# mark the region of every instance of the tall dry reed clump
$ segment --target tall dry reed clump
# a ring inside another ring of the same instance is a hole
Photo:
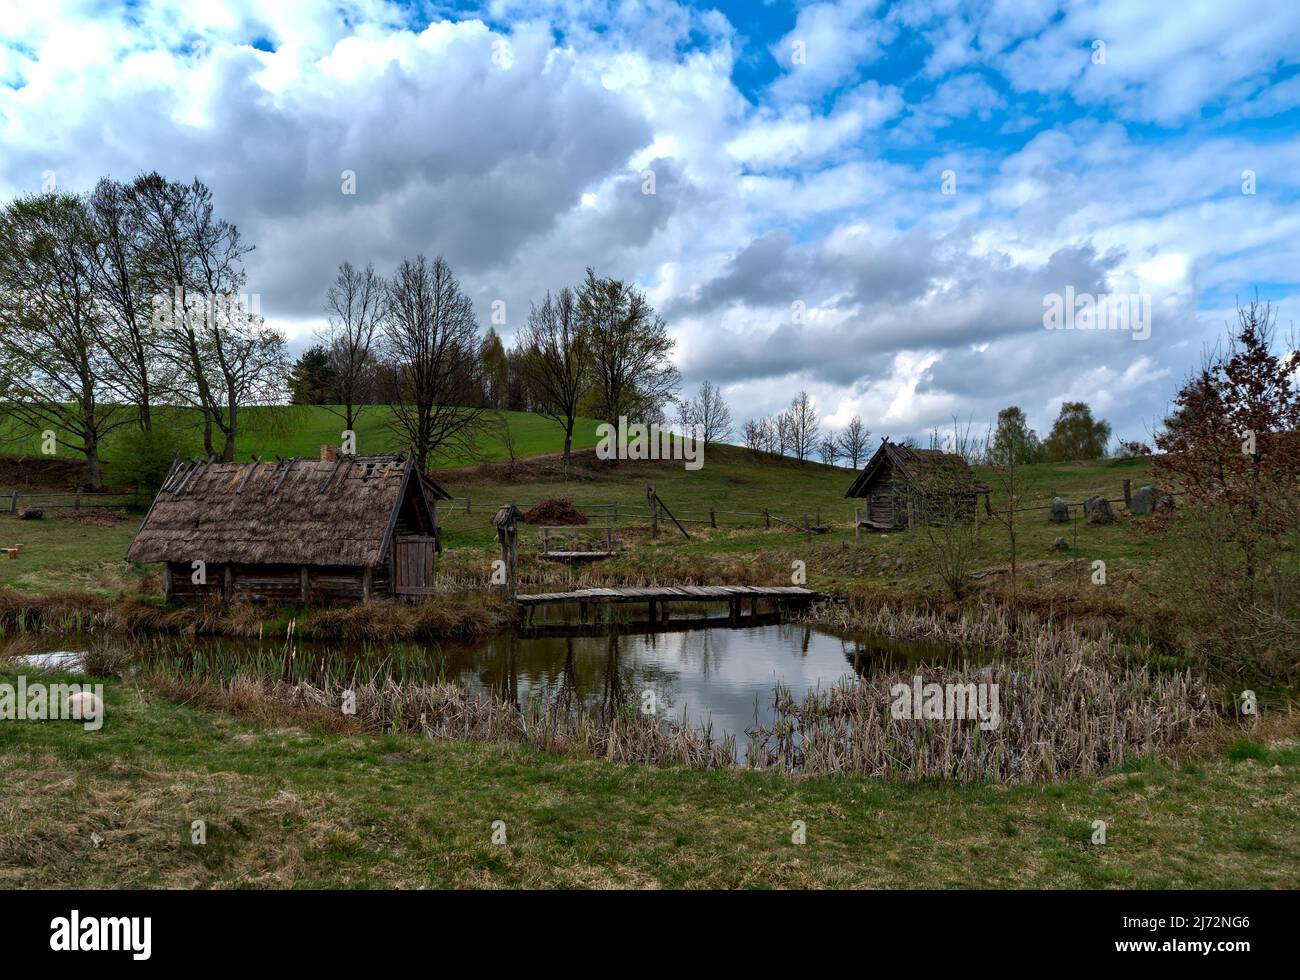
[[[736,744],[733,736],[716,739],[709,728],[640,716],[630,705],[608,713],[579,708],[561,710],[535,699],[518,706],[447,683],[403,684],[391,679],[321,685],[264,680],[242,676],[224,680],[213,678],[180,678],[169,673],[143,673],[138,682],[155,692],[270,720],[274,715],[323,720],[334,728],[349,727],[372,732],[422,732],[434,739],[528,745],[554,754],[581,754],[618,762],[678,765],[702,769],[732,766],[736,760]],[[353,711],[344,713],[345,697]]]
[[[1106,636],[1095,640],[1058,628],[1021,621],[1014,629],[1006,616],[951,621],[934,613],[913,614],[885,608],[868,611],[818,606],[810,618],[844,628],[914,639],[939,639],[970,651],[980,650],[1002,658],[992,666],[918,667],[875,675],[795,700],[786,689],[776,691],[776,723],[750,730],[749,765],[815,774],[852,773],[914,779],[939,778],[958,781],[1031,782],[1095,775],[1134,755],[1165,751],[1190,744],[1218,716],[1219,697],[1191,673],[1158,673],[1129,661],[1128,650]],[[964,719],[947,710],[941,717],[895,717],[894,706],[909,707],[902,690],[914,691],[917,678],[947,693],[949,685],[965,705],[983,684],[989,704],[996,684],[997,721],[986,726],[968,710]]]

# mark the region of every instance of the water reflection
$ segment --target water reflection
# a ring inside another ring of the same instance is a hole
[[[146,641],[111,640],[114,663],[146,660],[177,673],[227,677],[240,673],[302,681],[342,683],[384,674],[400,682],[450,681],[520,706],[534,697],[560,711],[582,706],[604,714],[624,705],[639,705],[650,691],[660,715],[699,724],[711,721],[716,735],[734,733],[743,746],[743,731],[757,721],[770,724],[772,692],[777,683],[789,688],[797,698],[808,690],[822,690],[841,679],[928,662],[952,660],[950,652],[941,646],[903,643],[880,637],[848,636],[810,625],[773,622],[735,627],[713,624],[702,628],[596,633],[575,630],[501,634],[470,643],[362,645],[301,643],[285,649],[283,643],[191,638],[156,638]],[[94,647],[70,645],[66,637],[44,652],[82,649],[94,665]]]

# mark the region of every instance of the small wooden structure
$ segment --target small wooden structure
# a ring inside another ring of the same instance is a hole
[[[805,608],[820,597],[819,593],[803,587],[761,586],[658,586],[648,587],[590,588],[558,593],[546,593],[515,596],[515,602],[525,609],[530,620],[534,609],[545,605],[578,603],[583,622],[588,619],[591,607],[633,603],[647,603],[650,622],[668,621],[670,603],[703,604],[727,603],[729,610],[729,622],[739,624],[742,619],[742,601],[748,600],[750,617],[757,617],[759,601],[774,603],[780,611],[788,607]]]
[[[543,548],[540,558],[544,560],[575,563],[596,561],[612,557],[617,554],[622,542],[613,539],[613,525],[600,526],[580,525],[578,526],[542,526],[543,540]],[[584,547],[555,548],[551,539],[551,532],[569,534],[587,532],[604,532],[598,537],[592,537],[580,542]]]
[[[174,466],[125,555],[130,562],[164,563],[164,589],[168,600],[213,597],[287,601],[366,600],[374,596],[419,597],[433,592],[433,563],[438,544],[436,501],[451,497],[416,469],[413,461],[400,455],[339,456],[336,447],[322,447],[321,459],[295,458],[272,463],[198,462]]]
[[[989,492],[989,487],[977,478],[964,458],[956,454],[893,443],[885,439],[846,493],[846,498],[866,500],[866,517],[857,521],[860,527],[881,530],[906,528],[932,518],[935,514],[951,515],[962,521],[975,521],[977,495]]]

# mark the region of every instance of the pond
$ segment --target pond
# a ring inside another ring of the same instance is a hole
[[[716,738],[730,732],[743,746],[746,727],[773,722],[773,689],[780,683],[797,698],[810,690],[824,690],[843,678],[927,663],[952,663],[954,652],[937,644],[902,643],[888,638],[846,635],[814,625],[772,622],[734,627],[716,623],[654,630],[644,625],[603,633],[564,628],[501,634],[466,643],[369,645],[272,641],[166,637],[143,640],[65,638],[25,647],[24,662],[53,669],[75,670],[87,657],[108,654],[117,665],[148,662],[188,676],[228,677],[238,673],[322,683],[341,683],[385,673],[402,682],[450,681],[475,692],[488,692],[520,704],[535,696],[558,706],[583,706],[595,711],[652,699],[658,716],[711,725]]]

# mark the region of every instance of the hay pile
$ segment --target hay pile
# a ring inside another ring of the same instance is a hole
[[[571,501],[563,498],[552,498],[541,502],[526,512],[524,519],[528,525],[566,526],[573,525],[585,525],[589,522],[587,516],[577,509]]]

